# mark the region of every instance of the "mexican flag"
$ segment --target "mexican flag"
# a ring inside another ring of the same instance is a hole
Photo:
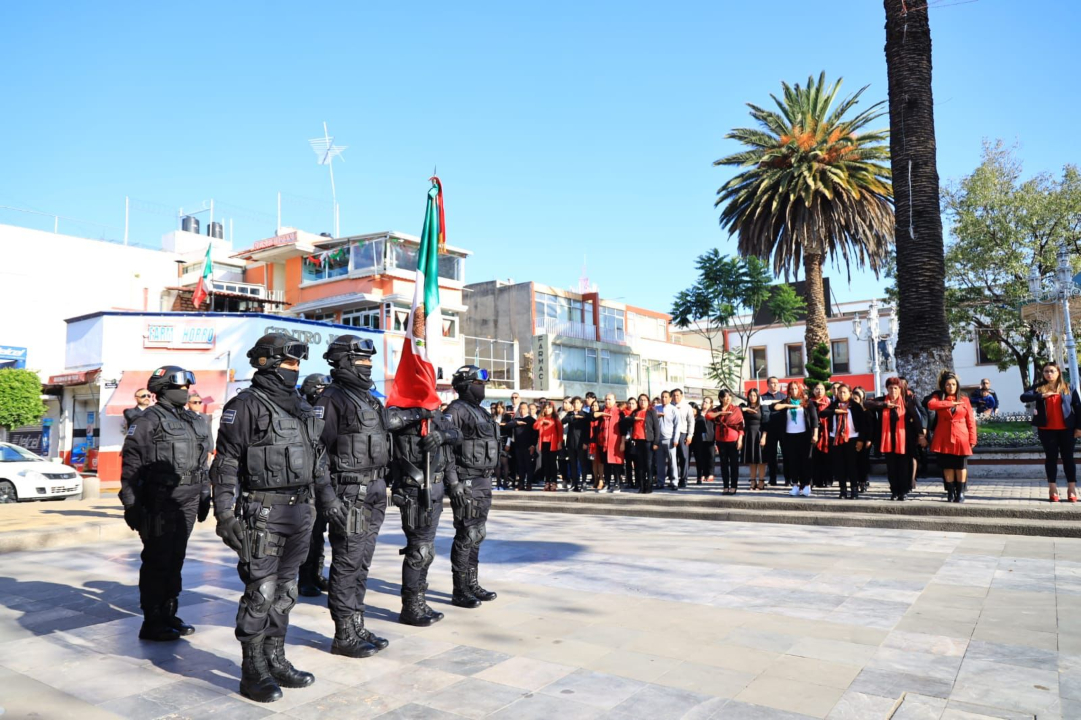
[[[209,293],[212,271],[213,267],[211,257],[211,245],[208,244],[203,271],[200,279],[193,294],[192,302],[195,308],[198,309],[206,299]]]
[[[445,243],[442,187],[438,177],[431,177],[432,186],[428,192],[426,210],[420,244],[413,300],[402,353],[386,403],[390,406],[413,408],[418,407],[437,410],[441,402],[436,392],[436,379],[435,362],[441,356],[440,349],[443,330],[438,281],[438,253]]]

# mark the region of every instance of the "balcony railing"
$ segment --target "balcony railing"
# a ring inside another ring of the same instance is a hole
[[[554,335],[584,340],[596,340],[596,331],[594,326],[578,322],[561,320],[553,318],[541,318],[536,322],[534,335]]]

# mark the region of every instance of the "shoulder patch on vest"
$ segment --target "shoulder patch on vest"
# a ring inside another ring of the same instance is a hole
[[[316,417],[321,419],[324,418],[324,414],[325,410],[324,406],[318,405],[313,407],[313,412]]]
[[[221,422],[225,424],[232,424],[235,422],[236,414],[236,410],[231,409],[223,412]]]
[[[132,436],[135,434],[136,428],[136,424],[131,424],[133,425],[130,425],[126,434],[128,436]]]

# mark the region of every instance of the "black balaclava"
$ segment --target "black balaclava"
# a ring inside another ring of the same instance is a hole
[[[471,383],[461,391],[461,398],[478,405],[485,399],[485,393],[486,387],[484,383]]]
[[[299,412],[301,398],[297,390],[295,381],[299,376],[299,370],[288,370],[280,368],[257,370],[254,374],[251,381],[252,387],[257,388],[269,396],[272,401],[284,410],[294,415]],[[287,379],[291,375],[292,383]]]
[[[189,388],[170,386],[157,395],[158,401],[176,408],[182,407],[186,405],[189,399]]]
[[[290,370],[278,367],[276,371],[284,384],[290,387],[296,388],[299,381],[299,369]]]
[[[340,360],[338,366],[333,369],[331,373],[334,380],[347,386],[367,392],[373,388],[374,384],[372,380],[372,366],[356,364],[347,353]]]

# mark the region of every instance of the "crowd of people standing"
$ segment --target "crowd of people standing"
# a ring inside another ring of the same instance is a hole
[[[524,401],[515,393],[508,404],[493,402],[490,408],[501,430],[502,455],[497,475],[497,489],[527,491],[543,483],[543,491],[604,492],[671,490],[686,488],[693,457],[696,484],[720,482],[724,494],[738,493],[741,467],[746,465],[750,491],[760,491],[783,482],[793,496],[810,497],[813,489],[835,488],[840,498],[857,499],[867,488],[873,455],[884,460],[892,501],[904,501],[914,488],[918,470],[933,452],[949,502],[964,502],[967,478],[967,461],[978,441],[972,398],[962,392],[956,374],[942,372],[936,391],[918,399],[903,377],[888,378],[883,395],[871,398],[861,386],[790,381],[783,389],[777,377],[768,378],[764,393],[752,388],[743,395],[724,390],[697,403],[686,400],[681,389],[619,400],[611,393],[599,399],[594,393],[555,400]],[[1057,436],[1046,443],[1066,456],[1065,441]],[[1072,465],[1067,474],[1072,498],[1075,486]],[[1066,416],[1072,422],[1081,408],[1070,414],[1068,401]]]

